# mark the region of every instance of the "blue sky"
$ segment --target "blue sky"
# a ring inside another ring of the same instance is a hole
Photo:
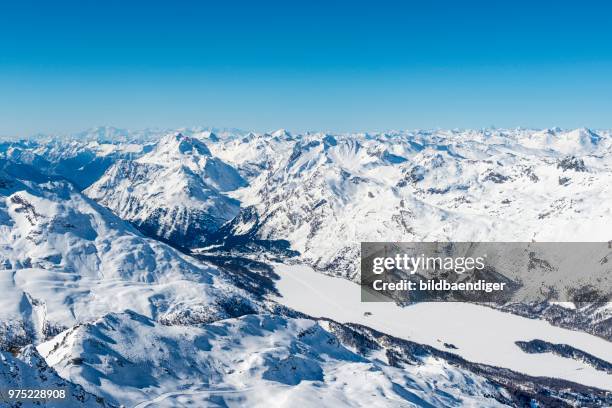
[[[103,124],[132,128],[193,126],[198,125],[263,130],[277,129],[346,131],[448,127],[612,127],[612,6],[602,2],[520,1],[282,1],[82,1],[34,2],[0,2],[0,135],[26,135],[40,131],[65,133]]]

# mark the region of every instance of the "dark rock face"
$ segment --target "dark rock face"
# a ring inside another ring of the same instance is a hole
[[[603,304],[597,302],[588,304],[578,309],[571,309],[565,308],[556,304],[551,304],[547,302],[539,303],[516,303],[504,305],[498,308],[504,311],[534,319],[543,319],[556,326],[562,327],[573,330],[583,331],[603,338],[612,342],[612,317],[605,317],[599,309]]]
[[[484,177],[483,181],[492,181],[493,183],[500,184],[505,182],[509,180],[510,179],[509,177],[497,172],[491,171]]]
[[[205,239],[205,245],[213,245],[218,253],[259,253],[263,252],[276,256],[290,257],[297,256],[298,252],[291,250],[289,241],[283,240],[270,240],[259,238],[259,233],[261,226],[261,222],[258,213],[254,207],[246,207],[241,210],[237,217],[225,224],[215,232],[209,234]]]
[[[262,300],[267,295],[280,295],[275,286],[274,281],[279,279],[273,268],[266,263],[234,255],[227,256],[219,255],[204,255],[194,254],[195,257],[216,266],[222,270],[226,279],[238,288],[246,290],[257,299]],[[254,313],[239,302],[237,304],[233,298],[228,301],[220,305],[225,312],[233,317],[237,317],[246,314]],[[242,312],[237,314],[237,310]]]
[[[246,299],[235,296],[224,298],[220,299],[210,304],[204,304],[186,307],[177,307],[173,310],[162,315],[158,319],[161,324],[169,326],[178,325],[185,325],[190,326],[213,323],[220,320],[239,317],[250,314],[258,313],[253,304]]]
[[[569,170],[573,170],[579,172],[586,172],[587,169],[583,160],[576,157],[572,155],[573,156],[567,156],[558,162],[557,167],[564,171]]]
[[[207,234],[223,221],[212,217],[205,211],[175,207],[170,208],[159,208],[152,212],[148,218],[144,220],[136,220],[131,223],[147,235],[175,245],[175,246],[189,248],[204,244]],[[175,220],[174,224],[170,225],[166,225],[164,220],[171,219]]]
[[[539,353],[546,353],[550,352],[559,356],[576,360],[581,361],[592,366],[597,370],[604,371],[609,374],[612,374],[612,363],[606,361],[583,351],[566,344],[557,344],[537,339],[529,341],[517,341],[516,343],[524,352],[532,354]]]

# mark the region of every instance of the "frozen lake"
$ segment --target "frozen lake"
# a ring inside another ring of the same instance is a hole
[[[459,349],[448,350],[470,361],[507,368],[530,375],[560,378],[612,391],[612,376],[581,362],[547,353],[541,354],[529,354],[522,351],[514,342],[539,339],[555,343],[568,344],[605,360],[612,361],[612,343],[598,337],[553,326],[546,321],[529,319],[495,310],[487,307],[466,303],[422,303],[400,308],[394,303],[379,302],[365,303],[360,301],[360,286],[344,279],[327,276],[316,272],[307,266],[275,264],[275,270],[281,278],[277,283],[277,287],[282,296],[274,298],[278,302],[314,317],[326,317],[342,323],[359,323],[394,336],[444,349],[443,343],[451,343]]]

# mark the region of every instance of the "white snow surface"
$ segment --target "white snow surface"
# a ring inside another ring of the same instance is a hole
[[[402,307],[392,302],[361,302],[360,286],[347,280],[321,274],[304,265],[290,265],[276,264],[275,270],[281,278],[277,285],[281,296],[274,299],[280,303],[314,317],[326,317],[341,323],[358,323],[397,337],[443,349],[443,343],[454,344],[458,349],[449,350],[463,357],[469,361],[507,368],[533,376],[541,376],[559,378],[612,391],[612,376],[581,362],[548,353],[540,354],[525,354],[514,342],[539,339],[555,343],[568,344],[607,361],[612,361],[612,344],[603,339],[585,333],[559,328],[539,319],[530,319],[503,312],[484,306],[468,303],[425,302]]]
[[[201,234],[206,231],[213,231],[236,216],[239,210],[239,202],[227,196],[225,192],[245,186],[246,183],[234,168],[213,156],[204,142],[199,139],[178,133],[167,135],[158,142],[153,150],[135,160],[121,160],[112,165],[101,178],[86,190],[85,194],[112,210],[123,219],[145,226],[157,236],[167,239]]]
[[[144,237],[127,223],[83,195],[65,181],[51,181],[41,184],[15,178],[0,171],[0,324],[0,342],[10,343],[28,337],[35,342],[50,334],[84,321],[89,321],[109,312],[130,309],[147,316],[158,318],[185,308],[212,304],[221,299],[234,296],[249,298],[246,294],[225,281],[216,268],[185,256],[167,245]]]
[[[51,408],[58,405],[68,408],[84,407],[89,408],[102,408],[106,406],[93,395],[88,393],[81,387],[67,381],[58,375],[56,371],[49,367],[43,358],[32,345],[25,347],[15,355],[0,350],[0,382],[2,407],[19,408],[47,407]],[[24,399],[11,401],[5,400],[9,389],[16,390],[63,390],[67,398],[55,400],[51,400],[46,403],[30,401]]]
[[[483,241],[490,242],[571,241],[606,242],[612,238],[609,228],[612,218],[612,139],[609,132],[584,129],[565,131],[559,129],[539,130],[511,130],[389,132],[385,133],[336,135],[318,133],[283,139],[271,136],[227,141],[211,149],[239,169],[259,166],[266,169],[250,180],[250,186],[233,193],[244,206],[255,205],[262,221],[260,235],[265,238],[288,240],[304,261],[328,273],[358,279],[359,243],[363,241]],[[563,160],[573,156],[583,166],[563,167]],[[248,148],[261,154],[245,160]]]
[[[306,319],[289,319],[268,315],[251,315],[222,321],[201,327],[163,326],[136,313],[108,314],[91,323],[75,327],[38,346],[38,350],[63,377],[103,397],[108,401],[139,407],[182,407],[194,403],[198,406],[254,406],[258,407],[333,406],[392,406],[409,407],[440,406],[457,407],[502,406],[490,397],[500,392],[480,377],[454,368],[444,361],[431,358],[423,365],[402,369],[389,366],[383,352],[365,358],[339,344],[336,338],[325,330],[325,324]]]
[[[185,256],[166,245],[143,236],[126,222],[152,222],[159,237],[170,237],[196,225],[214,230],[235,216],[241,207],[254,206],[259,216],[259,238],[285,239],[301,254],[299,261],[332,275],[358,280],[359,241],[609,241],[612,216],[612,139],[609,131],[575,130],[448,130],[346,134],[309,133],[297,136],[284,130],[262,134],[230,130],[195,129],[130,131],[105,127],[79,133],[80,140],[29,141],[0,146],[4,157],[36,168],[84,156],[83,163],[113,163],[84,194],[64,180],[33,178],[27,167],[16,167],[23,177],[0,171],[0,343],[32,342],[60,376],[110,400],[140,406],[239,405],[260,406],[317,406],[325,404],[364,406],[497,406],[488,396],[497,392],[481,378],[437,360],[401,369],[389,366],[384,355],[358,356],[354,351],[329,345],[327,326],[311,320],[259,315],[190,326],[160,324],[162,318],[198,311],[216,321],[227,317],[213,309],[220,300],[236,297],[249,300],[250,296],[227,281],[219,269]],[[612,362],[611,343],[596,337],[471,304],[425,303],[402,308],[392,303],[361,303],[357,284],[317,273],[308,266],[277,265],[281,303],[313,316],[360,323],[389,334],[442,349],[447,342],[459,347],[451,351],[470,361],[506,367],[529,375],[557,377],[612,391],[612,377],[581,362],[549,354],[524,354],[514,341],[537,339],[567,344]],[[0,385],[12,384],[12,367],[21,367],[24,385],[42,382],[32,345],[16,357],[3,352]],[[251,219],[234,231],[248,231],[256,224]]]

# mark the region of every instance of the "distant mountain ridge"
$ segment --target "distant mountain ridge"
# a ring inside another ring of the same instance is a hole
[[[452,353],[454,345],[432,340],[444,350],[393,337],[367,327],[306,316],[275,302],[275,262],[306,263],[327,274],[358,281],[359,241],[496,240],[608,240],[612,177],[612,135],[609,131],[575,130],[448,130],[346,134],[273,132],[261,133],[192,129],[134,132],[101,128],[81,133],[77,138],[0,142],[0,380],[0,387],[43,387],[61,383],[82,406],[115,406],[121,404],[162,406],[264,405],[272,398],[282,406],[317,406],[322,398],[337,405],[496,406],[605,406],[612,404],[608,391],[553,378],[539,378],[471,361]],[[584,309],[544,305],[513,305],[515,314],[609,337],[612,308],[592,305]],[[546,346],[577,361],[586,356],[582,350],[557,344]],[[526,348],[524,359],[537,365],[540,350]],[[525,340],[537,339],[537,333],[526,333]]]
[[[84,188],[87,194],[148,233],[188,249],[208,245],[206,238],[230,221],[234,231],[247,230],[259,240],[287,240],[303,260],[322,270],[331,270],[356,280],[355,243],[365,240],[557,240],[609,240],[598,219],[607,217],[605,207],[588,205],[609,199],[611,131],[544,129],[434,130],[344,134],[311,133],[294,134],[284,130],[264,134],[231,130],[213,131],[207,128],[183,129],[179,132],[147,131],[129,132],[108,127],[79,133],[79,138],[53,144],[9,144],[5,154],[12,160],[49,169],[46,173],[60,174]],[[257,231],[239,225],[238,211],[253,208],[258,219]],[[76,157],[80,150],[92,157],[73,174],[61,157]],[[57,172],[58,163],[67,170]],[[558,225],[565,225],[560,236]],[[575,222],[578,213],[582,222]]]

